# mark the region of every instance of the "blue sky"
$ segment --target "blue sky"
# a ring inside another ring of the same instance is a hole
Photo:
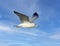
[[[0,0],[0,46],[60,46],[60,0]],[[40,26],[41,27],[31,28],[17,28],[12,26],[17,25],[20,23],[20,22],[18,18],[13,12],[15,10],[21,13],[25,14],[30,17],[31,17],[34,12],[37,12],[39,14],[39,18],[34,22]]]

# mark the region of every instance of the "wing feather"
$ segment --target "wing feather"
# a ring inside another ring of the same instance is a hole
[[[22,23],[23,22],[29,22],[29,17],[23,14],[16,11],[13,12],[18,16]]]
[[[35,12],[32,17],[31,16],[30,22],[32,22],[38,18],[39,17],[37,12]]]

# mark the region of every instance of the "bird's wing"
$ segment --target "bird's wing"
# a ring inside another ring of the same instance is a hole
[[[25,22],[29,22],[29,17],[23,14],[16,11],[13,12],[18,16],[22,23]]]
[[[31,22],[32,22],[38,18],[39,17],[36,11],[31,18],[30,21]]]

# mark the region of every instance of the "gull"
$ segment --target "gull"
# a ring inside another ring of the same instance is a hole
[[[19,18],[21,22],[21,23],[16,26],[17,27],[21,28],[19,27],[27,28],[32,28],[37,26],[33,21],[37,19],[39,17],[37,13],[38,12],[33,13],[32,17],[30,19],[27,15],[17,12],[18,11],[14,11],[14,12]]]

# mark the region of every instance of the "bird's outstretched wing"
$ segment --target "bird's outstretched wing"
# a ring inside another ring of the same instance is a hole
[[[39,17],[37,12],[35,12],[32,17],[31,16],[30,22],[32,22],[38,18]]]
[[[18,16],[22,23],[25,22],[29,22],[29,17],[23,14],[16,11],[13,12]]]

